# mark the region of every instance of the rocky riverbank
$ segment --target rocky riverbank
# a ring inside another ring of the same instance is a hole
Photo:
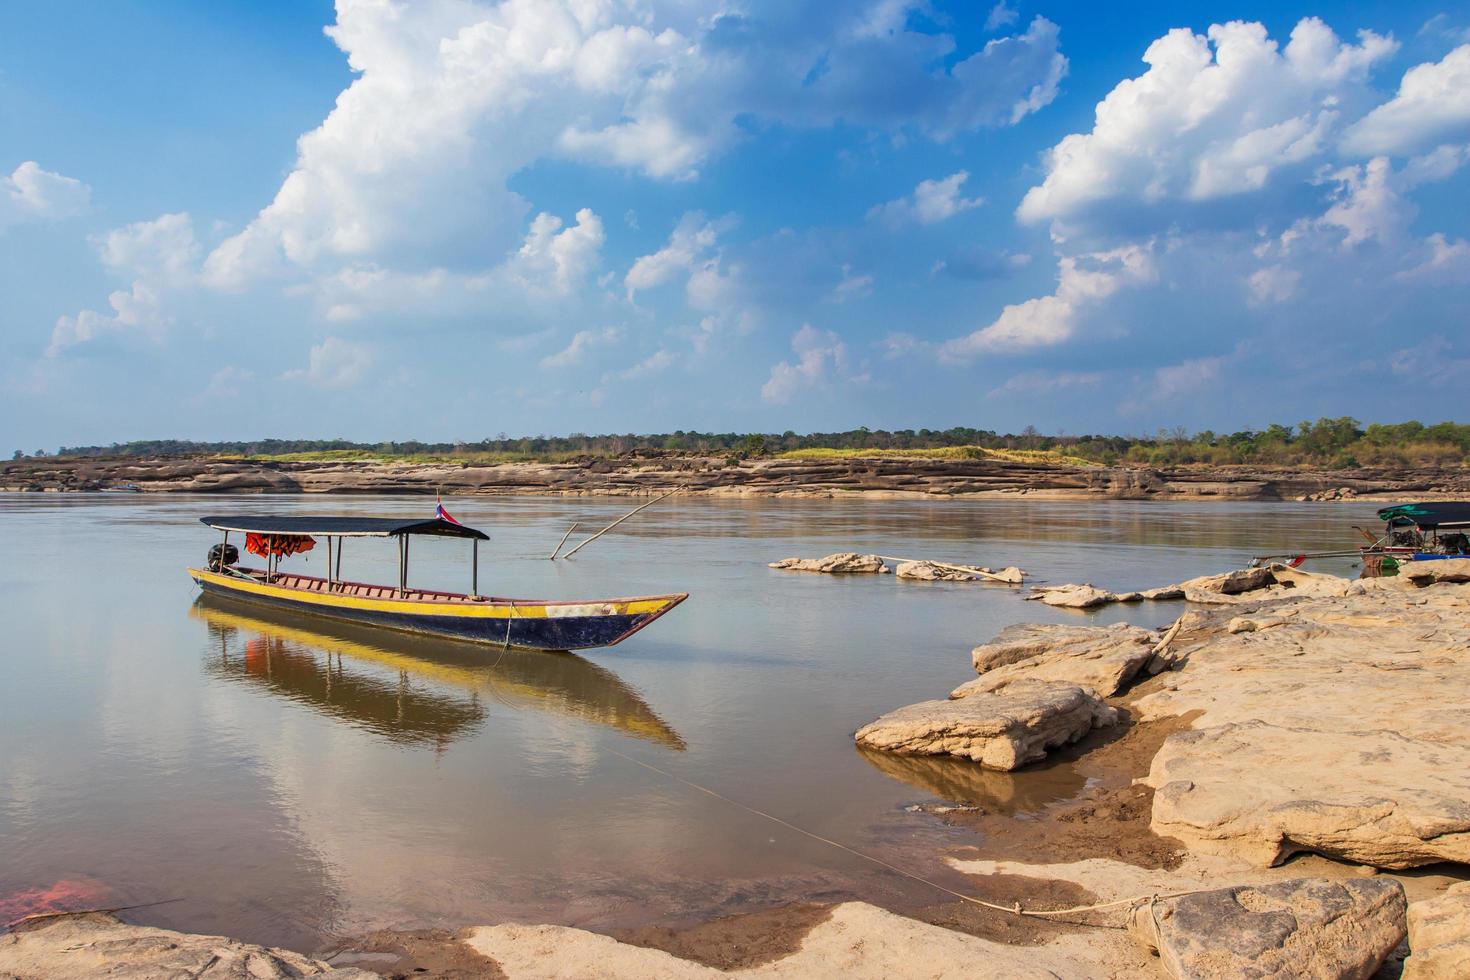
[[[1056,751],[1109,753],[1110,732],[1151,746],[1131,760],[1129,782],[1118,772],[1042,820],[1036,847],[982,815],[956,810],[944,818],[996,833],[983,855],[950,862],[978,882],[995,875],[1071,882],[1097,902],[1123,901],[1131,910],[1128,926],[1171,976],[1288,975],[1355,977],[1399,975],[1417,977],[1470,976],[1470,729],[1470,559],[1418,563],[1406,576],[1355,581],[1279,568],[1207,577],[1167,590],[1186,599],[1177,623],[1159,634],[1127,626],[1052,625],[1012,627],[971,653],[977,676],[941,699],[898,709],[857,731],[859,746],[881,751],[901,772],[903,756],[957,757],[983,768],[1012,770]],[[1302,932],[1267,938],[1240,910],[1288,912]],[[1070,813],[1085,818],[1098,843],[1089,848],[1057,830]],[[1345,884],[1360,875],[1384,883],[1369,895]],[[1176,891],[1191,892],[1169,905],[1135,899]],[[1362,913],[1368,917],[1345,931],[1327,925]]]
[[[560,493],[598,495],[646,495],[683,485],[692,493],[715,495],[930,497],[1013,495],[1083,499],[1164,499],[1283,500],[1470,496],[1470,470],[1363,470],[1324,472],[1255,469],[1242,467],[1161,469],[1081,466],[1000,459],[935,459],[897,456],[849,457],[826,459],[743,459],[670,454],[659,456],[594,457],[559,463],[520,462],[491,465],[342,461],[280,461],[193,457],[42,457],[0,462],[0,491],[94,491],[126,485],[147,492],[232,493],[467,494]]]

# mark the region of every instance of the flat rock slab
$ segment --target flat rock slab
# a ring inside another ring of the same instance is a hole
[[[998,571],[987,567],[959,565],[922,560],[898,562],[893,570],[897,578],[925,581],[985,581],[1019,585],[1023,583],[1026,572],[1015,566],[1009,566]]]
[[[880,556],[848,552],[832,554],[822,558],[808,559],[793,557],[770,563],[769,568],[827,573],[886,573],[891,571]]]
[[[1021,680],[994,691],[976,693],[961,699],[927,701],[901,708],[860,729],[855,736],[858,745],[902,754],[959,756],[995,770],[1012,770],[1043,758],[1048,750],[1076,741],[1094,728],[1115,724],[1118,711],[1078,685],[1051,681]]]
[[[1310,851],[1376,867],[1402,869],[1443,861],[1470,862],[1470,772],[1463,749],[1387,732],[1323,732],[1251,721],[1170,735],[1154,759],[1147,782],[1155,788],[1151,827],[1157,833],[1177,838],[1201,853],[1231,854],[1262,865],[1275,865],[1297,851]]]
[[[1336,980],[1367,980],[1405,936],[1405,899],[1401,885],[1389,878],[1372,878],[1337,881],[1309,878],[1258,886],[1233,887],[1185,895],[1135,907],[1130,917],[1130,931],[1148,948],[1156,952],[1167,974],[1182,980],[1214,980],[1225,977],[1306,977]]]
[[[1462,882],[1452,886],[1440,896],[1411,904],[1408,910],[1408,931],[1411,954],[1403,965],[1402,980],[1463,980],[1470,975],[1470,882]]]
[[[1187,594],[1192,591],[1233,595],[1265,588],[1277,583],[1271,569],[1264,567],[1257,567],[1232,571],[1219,574],[1199,577],[1180,583],[1178,587]]]
[[[1422,586],[1437,583],[1470,583],[1470,558],[1451,558],[1409,562],[1405,562],[1400,565],[1398,577]]]
[[[1105,627],[1088,627],[1048,624],[1025,624],[1008,627],[988,643],[973,648],[972,661],[980,677],[952,691],[951,698],[961,698],[997,689],[1022,678],[1061,681],[1077,684],[1100,696],[1112,696],[1151,662],[1157,638],[1150,632],[1124,623]]]
[[[162,977],[205,977],[209,980],[290,980],[305,977],[325,977],[331,980],[381,980],[380,975],[351,967],[339,968],[285,949],[269,948],[222,937],[186,934],[164,929],[127,925],[107,913],[86,913],[34,920],[0,937],[0,977],[41,978],[48,980],[91,980],[101,976],[121,980],[151,980]]]
[[[978,581],[983,577],[973,571],[965,571],[961,567],[942,565],[923,560],[899,562],[893,571],[897,578],[926,581]]]
[[[1085,584],[1077,584],[1039,588],[1035,597],[1048,606],[1081,609],[1097,607],[1119,601],[1119,597],[1114,593]]]

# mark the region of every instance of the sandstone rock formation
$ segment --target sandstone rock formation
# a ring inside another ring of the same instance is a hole
[[[1398,577],[1411,582],[1418,586],[1423,586],[1436,583],[1470,583],[1470,558],[1448,558],[1434,560],[1407,562],[1400,565]]]
[[[955,565],[924,560],[898,562],[894,570],[897,578],[933,581],[992,581],[1018,585],[1024,582],[1025,573],[1019,567],[1011,566],[996,571],[987,567]]]
[[[1264,599],[1295,598],[1305,596],[1341,596],[1372,589],[1400,591],[1434,581],[1470,581],[1470,570],[1448,569],[1437,577],[1433,571],[1415,570],[1418,578],[1401,583],[1391,578],[1361,583],[1335,576],[1308,572],[1279,563],[1195,578],[1179,584],[1138,591],[1115,593],[1086,584],[1069,584],[1033,587],[1031,598],[1053,606],[1084,609],[1119,602],[1185,599],[1195,604],[1216,605],[1258,602]],[[1438,565],[1446,562],[1420,562],[1415,565]]]
[[[860,746],[905,754],[950,755],[968,759],[991,769],[1012,770],[1043,758],[1048,750],[1078,740],[1094,728],[1115,724],[1118,712],[1078,685],[1050,681],[1018,680],[998,690],[974,693],[961,699],[927,701],[901,708],[860,729],[854,737]]]
[[[1405,935],[1405,901],[1402,887],[1392,879],[1377,878],[1337,881],[1307,878],[1251,887],[1234,887],[1170,898],[1136,907],[1130,917],[1130,930],[1146,947],[1156,952],[1167,974],[1182,980],[1212,980],[1223,977],[1303,977],[1365,980],[1373,975]]]
[[[955,689],[949,697],[960,698],[1001,688],[1020,679],[1062,681],[1083,686],[1099,697],[1113,696],[1151,662],[1157,638],[1153,633],[1124,623],[1106,627],[1024,624],[1006,628],[991,641],[974,648],[971,659],[980,677]],[[1160,660],[1153,672],[1167,665],[1168,660]]]
[[[1403,737],[1390,731],[1328,732],[1276,726],[1253,720],[1172,735],[1154,758],[1148,781],[1155,789],[1152,825],[1155,832],[1179,839],[1198,852],[1240,855],[1259,864],[1274,865],[1297,851],[1312,851],[1380,868],[1407,868],[1442,861],[1470,861],[1470,776],[1464,749]]]
[[[832,554],[820,559],[805,559],[794,557],[770,563],[769,568],[828,573],[888,573],[890,570],[881,558],[875,555],[864,555],[852,552]]]
[[[1165,470],[1131,467],[1086,466],[991,457],[953,459],[894,456],[730,460],[727,456],[634,453],[618,457],[589,456],[558,463],[534,461],[484,464],[470,460],[428,463],[337,460],[286,461],[214,457],[46,457],[0,462],[0,491],[87,491],[118,484],[135,484],[146,492],[414,493],[477,494],[536,493],[646,495],[684,484],[695,493],[741,496],[752,495],[834,496],[859,493],[877,496],[942,498],[977,494],[1109,499],[1292,499],[1343,486],[1344,474],[1233,467],[1194,467]],[[1412,470],[1396,467],[1356,472],[1349,481],[1356,495],[1462,496],[1470,492],[1470,473],[1440,467]]]
[[[1170,674],[1164,688],[1139,699],[1132,708],[1142,721],[1191,714],[1195,730],[1170,737],[1154,760],[1148,783],[1155,787],[1154,829],[1206,852],[1238,854],[1268,864],[1301,849],[1387,868],[1405,868],[1442,860],[1470,860],[1470,732],[1463,722],[1470,712],[1470,590],[1455,584],[1404,591],[1380,590],[1368,580],[1341,597],[1303,596],[1189,614],[1174,646],[1185,658],[1185,667]]]
[[[1411,955],[1403,962],[1402,980],[1462,980],[1470,975],[1470,881],[1450,886],[1441,896],[1410,904],[1408,911],[1408,932]]]
[[[1068,585],[1037,587],[1032,597],[1048,605],[1057,607],[1081,609],[1091,608],[1119,601],[1119,597],[1114,593],[1093,587],[1089,584],[1068,584]]]
[[[976,575],[962,571],[957,568],[940,566],[928,561],[908,561],[897,563],[893,571],[897,578],[930,581],[974,581],[978,579]]]
[[[1270,570],[1265,567],[1258,567],[1231,571],[1223,573],[1198,577],[1181,583],[1178,587],[1187,594],[1191,590],[1196,591],[1232,595],[1266,587],[1275,583]]]
[[[21,924],[8,934],[0,935],[0,976],[54,980],[90,980],[103,976],[120,980],[150,980],[161,977],[206,977],[210,980],[293,980],[304,977],[327,977],[333,980],[380,980],[379,975],[355,968],[333,968],[329,964],[287,950],[270,948],[221,937],[186,934],[163,929],[124,924],[112,915],[98,912],[37,919]]]

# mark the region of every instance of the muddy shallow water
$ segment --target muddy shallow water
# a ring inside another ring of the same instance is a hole
[[[478,648],[201,600],[183,568],[200,562],[216,536],[196,522],[201,513],[327,513],[431,516],[433,501],[414,498],[184,497],[0,494],[0,615],[5,623],[0,690],[0,912],[61,900],[109,905],[180,899],[133,915],[140,922],[308,949],[379,927],[447,927],[510,920],[615,928],[684,922],[791,901],[856,897],[887,905],[934,901],[924,888],[679,781],[684,780],[920,873],[943,876],[940,851],[987,839],[909,807],[935,801],[969,802],[1019,820],[1084,790],[1086,778],[1067,762],[1006,776],[956,762],[875,756],[855,750],[850,733],[891,707],[942,695],[970,676],[968,649],[1015,621],[1168,623],[1180,610],[1171,603],[1112,608],[1090,615],[1045,608],[1006,586],[901,582],[888,575],[840,577],[772,571],[766,561],[847,550],[1027,568],[1035,581],[1086,581],[1116,589],[1153,586],[1242,564],[1253,552],[1350,547],[1377,505],[975,501],[666,500],[596,542],[569,563],[544,560],[570,522],[596,529],[633,506],[626,500],[521,497],[445,500],[452,513],[493,535],[482,551],[481,590],[514,597],[585,598],[688,590],[691,600],[620,646],[579,656]],[[424,539],[413,546],[412,584],[467,589],[468,545]],[[397,552],[389,542],[349,541],[342,572],[356,580],[393,581]],[[316,573],[323,559],[313,553],[285,565]]]

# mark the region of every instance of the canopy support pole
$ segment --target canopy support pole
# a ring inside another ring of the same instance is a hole
[[[408,549],[408,535],[399,535],[400,547],[399,592],[399,596],[403,597],[406,592]]]
[[[478,596],[478,539],[472,539],[472,583],[471,596]]]
[[[335,578],[340,584],[341,578],[341,568],[342,554],[345,538],[339,534],[338,539],[336,558]]]
[[[333,560],[332,551],[332,537],[326,535],[327,553],[326,573],[327,583],[327,591],[333,591],[333,577],[332,564]]]

